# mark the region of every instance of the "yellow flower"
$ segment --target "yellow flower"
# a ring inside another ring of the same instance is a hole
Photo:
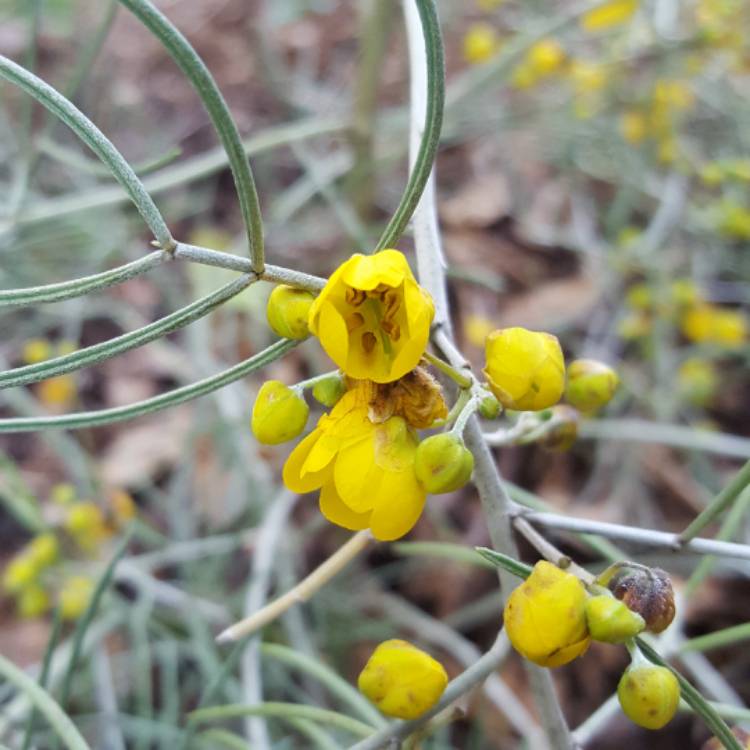
[[[677,373],[678,392],[683,399],[697,406],[704,406],[709,403],[716,392],[719,381],[715,366],[711,362],[696,357],[687,359],[679,366]]]
[[[33,561],[40,569],[50,566],[56,561],[59,551],[59,544],[57,539],[53,533],[47,532],[36,536],[30,541],[26,548],[25,552],[29,559]]]
[[[679,307],[685,307],[698,304],[701,300],[701,293],[697,285],[690,278],[675,279],[670,285],[670,296],[675,305]]]
[[[709,162],[700,169],[699,175],[702,182],[709,187],[714,187],[722,183],[726,176],[724,168],[719,162]]]
[[[116,489],[110,497],[109,502],[113,519],[117,526],[123,526],[135,518],[137,514],[137,506],[132,496],[127,492],[121,489]]]
[[[585,31],[592,32],[608,29],[627,22],[633,15],[636,11],[639,5],[639,0],[612,0],[592,10],[582,16],[580,24]]]
[[[74,376],[68,374],[64,374],[40,382],[37,388],[37,394],[40,400],[47,406],[60,407],[64,407],[70,405],[76,397],[77,389]]]
[[[477,314],[473,314],[468,316],[464,324],[464,333],[469,342],[476,347],[484,347],[487,336],[495,329],[495,325],[489,318]]]
[[[17,593],[24,589],[35,581],[39,573],[39,566],[27,554],[21,553],[10,560],[5,569],[3,576],[2,583],[3,589],[10,593]]]
[[[750,239],[750,211],[743,206],[732,201],[727,200],[720,203],[717,207],[717,211],[718,231],[723,235],[731,239],[738,240],[746,240]]]
[[[97,546],[109,535],[102,510],[95,504],[89,501],[82,501],[70,506],[63,523],[64,527],[74,538],[81,548],[87,551],[91,551]]]
[[[494,331],[486,340],[486,367],[484,371],[491,390],[506,408],[517,410],[537,411],[550,407],[559,401],[563,393],[565,380],[565,366],[562,352],[557,338],[550,334],[516,327]]]
[[[49,342],[45,339],[38,338],[29,340],[24,346],[22,352],[22,359],[27,364],[35,364],[48,359],[52,356],[52,348]]]
[[[620,131],[624,139],[633,145],[641,143],[646,137],[648,133],[648,124],[644,115],[640,112],[634,110],[630,110],[623,113],[620,118]]]
[[[390,248],[370,256],[355,254],[341,265],[332,275],[310,309],[309,328],[318,337],[324,349],[345,374],[358,379],[367,379],[380,383],[395,381],[416,367],[426,347],[434,312],[433,300],[417,283],[403,254]]]
[[[77,499],[77,493],[75,487],[69,483],[58,483],[51,488],[50,494],[50,498],[53,503],[60,505],[70,505]]]
[[[624,673],[618,685],[617,694],[622,710],[633,722],[642,727],[654,730],[662,728],[673,718],[679,705],[680,689],[678,680],[670,670],[661,666],[645,663],[629,667]]]
[[[310,292],[287,285],[280,284],[275,287],[269,297],[266,311],[269,324],[273,331],[281,337],[298,340],[305,339],[309,334],[308,320],[310,308],[314,300],[313,296]]]
[[[309,408],[304,399],[295,390],[276,380],[263,382],[253,407],[251,426],[253,433],[260,443],[270,445],[279,444],[294,439],[304,430],[309,414]]]
[[[297,445],[284,466],[283,477],[285,485],[294,492],[305,493],[320,489],[320,510],[330,522],[354,531],[369,528],[378,540],[391,540],[401,537],[413,527],[422,512],[426,494],[415,476],[414,463],[418,440],[413,430],[402,416],[390,416],[378,423],[371,421],[369,403],[370,391],[366,384],[358,384],[340,399],[330,414],[321,417],[315,430]]]
[[[18,611],[21,618],[28,619],[38,618],[50,609],[50,598],[46,591],[40,586],[36,584],[33,584],[23,589],[18,597],[17,602]]]
[[[614,395],[619,385],[619,377],[615,371],[607,365],[599,361],[586,359],[572,361],[567,370],[567,382],[565,392],[566,400],[577,409],[585,413],[594,413],[608,403]]]
[[[447,686],[448,676],[442,665],[428,654],[404,640],[393,639],[381,643],[373,653],[358,678],[358,688],[384,715],[409,720],[416,719],[435,706]]]
[[[530,47],[526,55],[526,61],[532,70],[539,76],[548,76],[558,71],[565,60],[565,52],[562,46],[554,39],[548,37],[537,42]]]
[[[93,593],[94,585],[92,579],[82,576],[74,576],[64,582],[59,593],[58,604],[61,618],[64,620],[76,620],[86,611]]]
[[[740,311],[725,309],[709,304],[699,304],[687,310],[681,320],[681,328],[684,335],[692,341],[699,343],[712,343],[729,348],[733,348],[742,345],[747,337],[747,322],[744,316]]]
[[[463,51],[465,60],[472,64],[479,64],[484,62],[491,58],[499,48],[499,42],[497,34],[494,28],[488,24],[484,23],[478,23],[472,25],[466,33],[463,39]]]
[[[535,566],[529,578],[512,592],[507,601],[504,612],[504,626],[513,647],[526,658],[540,666],[555,667],[566,664],[584,653],[588,648],[590,641],[585,613],[587,594],[583,585],[578,578],[545,561],[540,561]]]

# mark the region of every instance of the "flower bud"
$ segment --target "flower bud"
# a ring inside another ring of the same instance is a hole
[[[477,412],[484,418],[489,420],[496,419],[502,411],[502,406],[496,397],[492,394],[487,394],[481,401]]]
[[[540,561],[535,566],[529,578],[512,592],[508,598],[504,612],[504,627],[514,648],[526,658],[540,666],[555,667],[566,664],[586,652],[590,642],[585,612],[587,594],[581,580],[546,561]]]
[[[645,622],[641,616],[627,607],[623,602],[608,595],[592,596],[586,602],[585,609],[588,626],[591,637],[595,640],[610,643],[621,643],[635,636],[645,628]]]
[[[57,558],[59,550],[59,545],[57,539],[54,534],[48,532],[35,536],[27,546],[26,553],[31,560],[41,569],[49,566],[53,564]]]
[[[358,678],[358,688],[384,715],[409,720],[415,719],[429,710],[438,702],[448,682],[448,677],[442,665],[428,654],[403,640],[393,639],[381,643],[373,653]]]
[[[658,568],[650,568],[633,562],[621,562],[610,566],[599,577],[595,583],[606,587],[630,609],[640,615],[646,623],[646,630],[659,634],[669,626],[675,615],[674,593],[671,582],[665,571]]]
[[[45,339],[37,338],[32,339],[25,343],[22,352],[22,359],[27,364],[34,364],[39,363],[48,359],[52,356],[52,345]]]
[[[668,668],[644,663],[629,667],[622,676],[618,684],[617,693],[622,710],[633,722],[642,727],[655,730],[663,727],[672,719],[677,710],[680,697],[680,689],[678,680]]]
[[[613,369],[601,362],[589,359],[574,360],[568,367],[567,374],[567,383],[565,393],[566,400],[574,407],[584,413],[591,413],[595,412],[609,402],[613,396],[619,384],[619,377]]]
[[[461,439],[450,433],[443,433],[428,437],[419,444],[416,453],[414,466],[417,477],[427,492],[431,494],[442,494],[454,491],[465,485],[469,480],[473,471],[474,461],[472,453],[465,447]]]
[[[36,564],[28,555],[22,553],[12,558],[5,568],[2,580],[2,586],[4,590],[10,593],[18,593],[35,581],[39,572],[39,568]]]
[[[50,600],[48,595],[44,589],[37,584],[32,584],[21,591],[17,600],[17,606],[20,617],[24,619],[31,619],[39,617],[47,612],[50,607]]]
[[[550,407],[559,401],[564,390],[565,372],[563,355],[557,338],[548,333],[531,331],[518,327],[494,331],[486,339],[486,367],[484,371],[490,388],[503,406],[510,409],[526,411],[537,411]]]
[[[86,611],[93,593],[94,585],[92,580],[83,576],[74,576],[64,582],[59,594],[58,604],[60,615],[63,620],[76,620]]]
[[[304,430],[309,414],[309,408],[304,399],[293,390],[279,381],[274,380],[263,383],[256,399],[253,409],[251,423],[252,431],[260,443],[270,445],[279,444],[290,440],[296,437]]]
[[[312,390],[313,397],[324,406],[329,408],[333,408],[346,391],[346,385],[343,377],[339,373],[335,373],[315,383]]]
[[[282,284],[275,287],[269,297],[267,305],[267,319],[272,330],[280,336],[286,338],[299,340],[304,339],[309,335],[308,318],[310,308],[314,300],[314,296],[308,291]]]
[[[540,445],[546,449],[552,451],[560,452],[569,450],[576,441],[578,434],[579,415],[577,410],[563,403],[552,408],[552,413],[549,427],[540,441]]]

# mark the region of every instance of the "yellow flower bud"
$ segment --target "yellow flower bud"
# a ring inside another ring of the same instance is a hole
[[[679,682],[672,672],[665,667],[647,664],[628,667],[618,683],[617,694],[622,710],[633,722],[642,727],[655,730],[664,727],[674,716],[678,707],[680,695]]]
[[[304,430],[309,414],[309,408],[305,400],[292,389],[279,381],[272,380],[264,382],[259,392],[253,408],[251,424],[253,433],[260,443],[271,445],[279,444],[291,440],[296,437]]]
[[[647,335],[650,331],[652,326],[652,322],[649,316],[640,312],[624,316],[618,324],[618,333],[620,337],[628,341],[638,339]]]
[[[722,183],[726,176],[723,166],[717,162],[709,162],[701,168],[699,175],[702,182],[709,187],[713,187]]]
[[[579,579],[546,561],[540,561],[535,566],[529,578],[512,592],[507,601],[504,612],[504,626],[513,647],[526,658],[540,666],[555,667],[566,664],[584,653],[590,642],[585,612],[587,594],[583,585]]]
[[[47,612],[50,607],[50,598],[46,591],[40,586],[36,584],[32,584],[21,591],[17,601],[17,607],[20,616],[25,619],[31,619],[39,617]]]
[[[73,376],[69,374],[64,374],[43,381],[38,384],[37,390],[37,394],[40,400],[47,406],[62,407],[68,406],[75,399],[77,392],[77,388],[75,380]]]
[[[45,339],[38,338],[29,340],[24,346],[22,352],[22,359],[27,364],[36,364],[52,357],[52,348],[49,342]]]
[[[73,504],[70,508],[64,520],[64,526],[69,533],[76,537],[83,536],[98,536],[104,527],[104,517],[100,508],[92,502],[88,501]]]
[[[699,288],[691,279],[684,278],[674,280],[670,285],[670,294],[673,302],[679,307],[686,307],[698,304],[701,299],[701,294]]]
[[[269,296],[266,313],[269,324],[273,331],[281,337],[300,340],[304,339],[309,335],[308,318],[310,309],[315,297],[308,291],[286,285],[280,284],[275,287]]]
[[[713,341],[718,344],[729,347],[734,347],[742,344],[747,338],[747,322],[743,314],[739,311],[722,309],[717,309],[714,314],[713,331]]]
[[[61,618],[68,621],[77,619],[86,611],[93,593],[94,585],[92,580],[83,576],[74,576],[64,582],[59,593],[58,604]]]
[[[655,633],[660,633],[670,625],[675,615],[674,591],[670,580],[666,572],[658,568],[652,568],[636,563],[624,561],[613,564],[600,574],[596,582],[607,588],[630,609],[640,615],[646,623],[646,630]]]
[[[414,467],[418,479],[429,494],[442,494],[454,491],[462,487],[470,480],[474,465],[473,455],[464,445],[461,439],[450,433],[445,433],[431,436],[422,441],[417,448]]]
[[[591,637],[595,640],[610,643],[621,643],[635,636],[645,628],[645,622],[641,616],[631,610],[621,601],[605,594],[591,597],[586,601],[585,609],[588,626]]]
[[[625,140],[634,145],[641,143],[646,137],[648,133],[648,123],[643,113],[636,111],[627,111],[622,114],[620,118],[620,132]]]
[[[526,55],[525,61],[536,74],[540,76],[545,76],[550,75],[558,71],[565,60],[565,51],[557,40],[550,38],[546,38],[537,42],[530,47]]]
[[[572,362],[568,367],[565,394],[566,400],[577,409],[585,413],[593,413],[608,403],[612,398],[619,384],[619,378],[616,372],[604,363],[595,360],[581,359]]]
[[[495,396],[492,394],[487,394],[481,401],[477,412],[484,418],[489,420],[496,419],[502,411],[502,406]]]
[[[491,391],[507,409],[537,411],[550,407],[559,401],[564,390],[565,372],[563,355],[557,338],[551,334],[514,327],[495,331],[488,336],[486,344],[486,366],[485,371]]]
[[[482,23],[472,24],[463,38],[463,51],[465,60],[472,64],[479,64],[484,62],[491,58],[498,49],[499,45],[498,37],[494,28],[488,24]]]
[[[637,310],[649,310],[653,305],[653,294],[650,287],[645,282],[639,282],[631,286],[628,290],[625,296],[625,301],[628,306]]]
[[[718,374],[713,364],[709,361],[697,358],[688,358],[678,367],[677,376],[678,392],[682,399],[696,406],[705,406],[709,404],[717,390],[719,383]]]
[[[56,561],[59,551],[59,544],[57,539],[53,533],[47,532],[34,537],[26,548],[26,555],[41,569],[50,566]]]
[[[428,654],[404,640],[393,639],[381,643],[373,653],[358,678],[358,688],[384,715],[409,720],[416,719],[435,706],[444,691],[448,681],[447,673],[441,664]]]
[[[50,498],[53,503],[60,505],[68,505],[75,501],[77,497],[77,493],[75,487],[69,483],[60,483],[53,486],[50,492]]]
[[[315,383],[312,390],[312,394],[315,399],[324,406],[331,408],[339,401],[346,391],[346,385],[344,379],[340,374],[337,373]]]
[[[112,494],[109,501],[113,520],[119,526],[124,526],[137,515],[137,507],[131,495],[127,492],[118,488]]]
[[[7,565],[3,574],[2,585],[4,590],[10,593],[17,593],[34,582],[37,577],[39,572],[39,568],[34,561],[25,554],[21,553],[13,558]]]
[[[742,344],[747,338],[747,322],[744,316],[740,311],[725,309],[709,304],[700,304],[688,309],[681,319],[681,326],[683,334],[692,341],[699,343],[712,343],[729,348],[733,348]]]
[[[582,29],[588,32],[592,32],[604,30],[626,23],[631,18],[638,8],[639,0],[612,0],[588,12],[582,16],[580,23]]]

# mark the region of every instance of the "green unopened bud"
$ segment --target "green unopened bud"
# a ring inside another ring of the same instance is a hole
[[[479,414],[486,419],[496,419],[502,411],[502,406],[496,397],[492,394],[487,394],[481,401],[478,410]]]
[[[295,391],[279,381],[272,381],[264,382],[257,396],[253,409],[251,424],[253,433],[260,443],[271,445],[283,443],[296,437],[304,430],[309,412],[309,408],[306,402]]]
[[[645,663],[629,667],[621,677],[617,690],[618,699],[624,713],[636,724],[647,729],[659,729],[666,725],[674,716],[679,705],[680,693],[679,682],[672,672],[665,667]]]
[[[635,636],[645,628],[645,620],[638,614],[630,610],[623,602],[605,594],[589,598],[584,606],[590,635],[595,640],[610,643],[621,643]]]
[[[346,391],[346,385],[343,378],[340,374],[336,373],[315,383],[312,390],[313,397],[324,406],[331,408],[336,404]]]
[[[595,412],[610,401],[616,391],[619,384],[619,378],[616,372],[604,363],[594,360],[583,359],[572,362],[569,366],[567,372],[567,381],[565,393],[566,401],[581,412],[590,413]]]
[[[417,477],[429,494],[441,494],[451,492],[465,485],[471,477],[474,464],[473,456],[458,437],[449,433],[445,433],[429,437],[420,443],[417,449],[414,466]]]
[[[267,305],[267,318],[270,326],[280,337],[299,340],[306,338],[309,334],[308,321],[308,316],[314,297],[310,292],[286,285],[279,285],[274,288],[269,297]]]

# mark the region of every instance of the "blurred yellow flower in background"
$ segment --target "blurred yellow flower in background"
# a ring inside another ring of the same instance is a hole
[[[593,32],[609,29],[627,22],[632,18],[639,6],[639,0],[611,0],[583,15],[580,22],[581,27],[586,31]]]
[[[484,62],[491,58],[499,49],[499,38],[497,33],[491,25],[484,23],[478,23],[470,26],[463,38],[463,52],[465,60],[472,64],[479,64]]]
[[[63,620],[75,620],[81,617],[88,607],[94,588],[93,582],[90,578],[83,576],[75,576],[66,580],[61,587],[58,598],[58,604],[60,615]]]

